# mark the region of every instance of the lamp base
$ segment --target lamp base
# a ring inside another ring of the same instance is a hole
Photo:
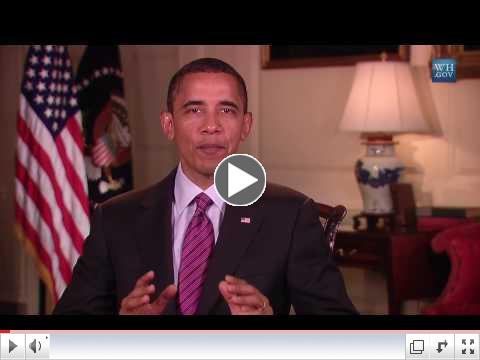
[[[391,194],[390,185],[398,182],[401,172],[404,168],[402,164],[395,155],[394,144],[391,136],[368,136],[366,143],[367,147],[366,155],[358,160],[355,167],[355,174],[361,192],[364,205],[364,214],[372,214],[376,215],[393,213],[393,204]]]

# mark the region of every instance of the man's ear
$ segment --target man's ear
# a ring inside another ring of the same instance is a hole
[[[161,127],[162,127],[163,132],[167,138],[171,141],[173,141],[175,136],[174,126],[173,121],[173,116],[171,113],[167,112],[162,112],[160,116]]]
[[[251,112],[246,112],[243,117],[243,121],[241,135],[241,141],[245,141],[249,135],[251,131],[253,120],[253,116]]]

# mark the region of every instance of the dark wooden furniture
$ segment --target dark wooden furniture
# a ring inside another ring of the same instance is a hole
[[[325,204],[319,203],[315,203],[315,206],[319,214],[320,220],[321,221],[325,231],[325,238],[332,254],[335,244],[336,236],[340,225],[348,212],[344,206],[340,205],[333,207]]]
[[[383,272],[386,277],[387,282],[389,314],[397,315],[402,313],[402,303],[407,300],[412,300],[435,297],[439,295],[446,281],[449,271],[449,260],[444,256],[436,254],[431,250],[430,242],[437,232],[422,232],[400,233],[359,231],[338,231],[334,253],[336,261],[339,266],[363,268]]]
[[[0,301],[0,315],[8,315],[23,314],[25,311],[25,305],[23,304],[11,302]]]

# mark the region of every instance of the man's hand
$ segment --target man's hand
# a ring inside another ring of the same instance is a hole
[[[227,275],[224,281],[219,282],[219,288],[220,292],[229,306],[232,315],[273,315],[273,310],[267,298],[258,290],[249,284],[244,280]]]
[[[121,307],[119,313],[121,315],[159,315],[163,313],[169,301],[173,300],[176,297],[177,289],[175,285],[170,285],[166,287],[155,301],[150,302],[151,295],[155,292],[155,285],[151,284],[154,277],[154,272],[150,271],[138,279],[134,288],[127,297],[124,298],[121,302]]]

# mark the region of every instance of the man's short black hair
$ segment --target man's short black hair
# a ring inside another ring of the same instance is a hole
[[[232,75],[237,80],[240,94],[244,104],[244,111],[246,114],[248,107],[248,96],[245,82],[241,75],[230,65],[223,61],[215,58],[202,58],[193,61],[187,64],[177,71],[170,81],[168,89],[167,102],[167,108],[168,112],[173,113],[173,109],[174,99],[184,77],[189,74],[198,73],[224,73]]]

